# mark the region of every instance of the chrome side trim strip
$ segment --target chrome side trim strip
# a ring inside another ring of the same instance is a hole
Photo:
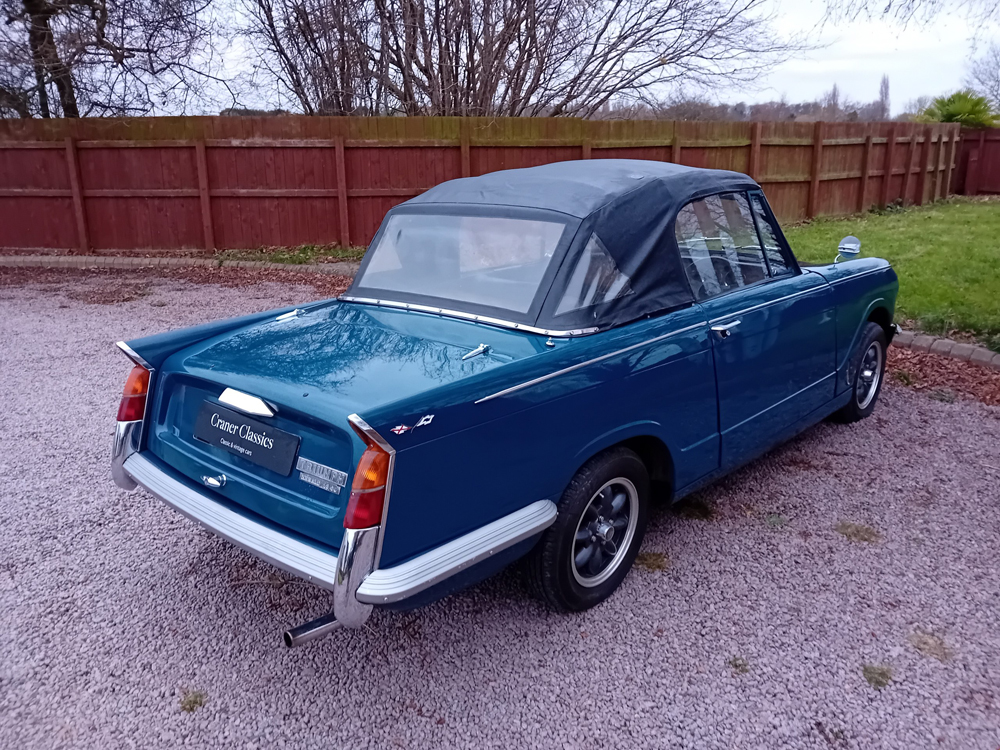
[[[827,283],[834,285],[843,283],[870,275],[888,270],[887,268],[876,268],[867,271],[849,275]],[[888,268],[892,268],[890,264]]]
[[[797,292],[749,307],[728,313],[725,315],[711,319],[708,323],[712,324],[776,304],[782,302],[815,292],[821,291],[825,288],[825,284]]]
[[[479,399],[473,403],[479,404],[532,386],[551,379],[602,361],[658,342],[705,326],[707,324],[703,321],[696,324],[685,327],[624,348],[556,371],[494,393]]]
[[[126,356],[136,364],[141,366],[153,372],[154,368],[149,363],[123,341],[117,341],[116,345]]]
[[[338,561],[337,555],[320,550],[233,511],[206,495],[175,479],[160,469],[142,454],[136,453],[125,461],[124,470],[143,488],[187,517],[264,561],[327,589],[335,589]]]
[[[376,570],[363,581],[357,592],[358,601],[371,604],[384,604],[396,602],[411,597],[493,555],[543,531],[555,521],[558,506],[548,500],[540,500],[526,507],[393,568]]]
[[[756,310],[801,296],[822,290],[824,286],[819,286],[797,292],[749,307],[738,310],[719,317],[714,318],[709,321],[712,324],[743,314],[751,312]],[[884,271],[884,268],[878,268],[830,281],[825,283],[830,286],[842,283]]]
[[[362,418],[356,414],[350,414],[347,419],[351,424],[389,454],[389,464],[383,504],[383,510],[381,524],[378,528],[377,541],[374,554],[373,568],[377,569],[380,561],[384,539],[384,532],[389,511],[396,456],[396,450]]]
[[[536,334],[557,337],[569,337],[592,334],[598,331],[599,327],[558,331],[534,327],[529,325],[465,312],[410,303],[404,303],[396,301],[342,295],[339,300],[349,302],[402,309],[441,315]]]

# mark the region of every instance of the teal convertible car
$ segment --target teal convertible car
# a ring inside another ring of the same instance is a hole
[[[138,486],[250,553],[333,592],[330,614],[284,633],[288,646],[367,621],[373,607],[413,608],[469,585],[523,556],[529,584],[552,609],[575,612],[601,603],[623,582],[640,548],[652,499],[676,500],[828,416],[854,422],[873,412],[882,384],[898,282],[887,261],[857,258],[859,243],[848,237],[831,265],[803,268],[794,258],[759,186],[746,175],[645,161],[591,160],[500,172],[444,183],[388,212],[349,290],[339,298],[119,343],[134,364],[120,406],[112,461],[114,481],[127,490]]]

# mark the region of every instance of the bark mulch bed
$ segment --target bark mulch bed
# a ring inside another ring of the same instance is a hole
[[[890,347],[887,364],[889,378],[894,382],[923,392],[937,400],[949,403],[959,398],[971,398],[993,406],[1000,406],[1000,372],[974,363],[929,353]]]
[[[81,277],[104,281],[97,289],[67,290],[68,296],[81,301],[99,304],[114,304],[136,300],[148,294],[148,281],[152,276],[204,284],[216,284],[228,287],[241,288],[268,282],[312,287],[320,297],[334,297],[344,292],[351,283],[350,277],[268,269],[239,269],[197,266],[193,267],[154,267],[140,270],[103,268],[81,269],[19,267],[0,267],[0,286],[18,286],[26,284],[39,284],[59,286]]]

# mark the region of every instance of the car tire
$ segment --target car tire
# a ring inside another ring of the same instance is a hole
[[[863,328],[858,346],[852,356],[848,371],[850,380],[851,397],[849,402],[833,415],[835,420],[844,423],[852,423],[868,417],[874,410],[879,397],[884,379],[888,345],[888,338],[882,327],[875,323],[869,322]]]
[[[546,530],[526,560],[526,578],[534,594],[555,610],[565,612],[583,611],[604,601],[616,590],[628,573],[639,551],[647,524],[650,480],[645,466],[637,454],[626,448],[620,447],[607,450],[591,459],[573,477],[558,503],[558,514],[554,523]]]

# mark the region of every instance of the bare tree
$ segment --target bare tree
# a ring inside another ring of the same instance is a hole
[[[611,102],[652,100],[655,90],[683,82],[690,86],[747,83],[800,48],[772,34],[762,0],[243,0],[250,18],[245,33],[260,57],[259,72],[272,77],[293,95],[306,113],[386,113],[502,116],[563,115],[592,116]]]
[[[933,102],[933,97],[924,95],[912,100],[908,101],[900,115],[896,119],[902,121],[912,121],[921,115]]]
[[[995,109],[1000,110],[1000,44],[993,43],[983,55],[972,62],[968,81],[968,85],[982,95],[987,97]]]
[[[293,95],[304,113],[332,115],[377,114],[385,105],[384,66],[373,52],[375,40],[371,35],[377,27],[373,6],[363,0],[243,0],[248,16],[243,32],[258,54],[254,73],[274,81]]]
[[[883,74],[880,84],[878,102],[878,119],[884,121],[889,119],[891,111],[890,92],[890,85],[888,76]]]
[[[838,85],[835,82],[831,89],[822,96],[821,103],[823,110],[823,119],[830,120],[835,120],[840,119],[841,107],[840,93]]]
[[[873,18],[878,17],[889,18],[905,24],[911,22],[921,23],[930,21],[944,14],[958,14],[969,20],[982,24],[1000,19],[1000,5],[994,0],[826,0],[827,12],[830,17],[836,19],[855,19],[861,17]]]
[[[210,0],[0,0],[0,17],[5,21],[0,29],[0,113],[26,117],[145,114],[168,105],[183,112],[190,97],[212,79]]]

